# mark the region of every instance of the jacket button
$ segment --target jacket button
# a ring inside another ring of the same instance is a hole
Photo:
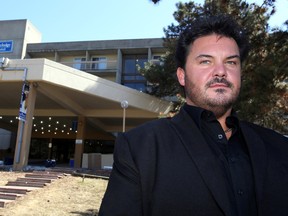
[[[242,196],[244,192],[242,192],[244,191],[240,189],[237,191],[238,195]]]

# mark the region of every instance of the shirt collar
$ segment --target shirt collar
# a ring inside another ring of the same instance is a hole
[[[209,122],[217,120],[213,112],[209,111],[199,107],[188,105],[186,102],[183,107],[183,108],[194,121],[198,127],[199,129],[201,125],[201,121],[205,121]],[[230,116],[226,118],[226,123],[228,127],[231,127],[238,128],[239,122],[236,112],[232,109],[231,115]]]

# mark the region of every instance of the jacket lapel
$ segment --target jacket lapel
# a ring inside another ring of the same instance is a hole
[[[178,115],[175,116],[172,120],[172,126],[178,134],[179,138],[183,144],[190,156],[192,161],[198,168],[199,172],[207,186],[210,190],[216,201],[223,211],[228,216],[232,215],[233,210],[231,208],[230,200],[234,198],[230,197],[229,196],[227,185],[228,185],[226,175],[226,174],[221,167],[222,166],[221,162],[224,158],[219,159],[220,155],[218,156],[213,152],[207,143],[194,122],[188,114],[182,109],[181,110]]]
[[[265,173],[267,169],[267,157],[265,145],[262,140],[257,133],[253,132],[255,131],[243,123],[240,123],[240,126],[249,151],[253,172],[255,180],[254,179],[256,194],[256,198],[258,206],[259,211],[262,209],[261,206],[261,198],[263,193],[264,179]],[[261,216],[260,211],[259,213]]]

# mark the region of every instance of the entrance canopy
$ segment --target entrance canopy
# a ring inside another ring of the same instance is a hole
[[[32,136],[41,137],[43,136],[50,137],[56,134],[68,134],[72,130],[79,116],[84,117],[89,125],[94,129],[112,133],[122,131],[123,127],[123,118],[126,131],[132,128],[152,119],[156,119],[159,115],[168,113],[172,107],[171,103],[121,85],[116,83],[55,62],[47,59],[27,59],[23,60],[10,60],[7,66],[0,68],[0,128],[11,130],[17,130],[19,110],[21,94],[24,80],[34,87],[37,93],[35,102]],[[121,106],[122,101],[128,101],[128,106],[125,110]]]

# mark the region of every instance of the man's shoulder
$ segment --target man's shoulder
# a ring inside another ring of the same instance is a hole
[[[171,118],[160,118],[158,119],[152,120],[142,124],[134,128],[129,130],[127,133],[128,134],[142,132],[147,130],[152,131],[158,130],[164,127],[166,128],[169,125]]]
[[[264,141],[267,137],[267,139],[280,139],[286,142],[288,142],[288,138],[284,136],[284,135],[277,132],[276,131],[269,128],[258,125],[257,124],[245,121],[241,121],[240,124],[244,127],[252,129],[252,130],[262,137],[264,137]]]

